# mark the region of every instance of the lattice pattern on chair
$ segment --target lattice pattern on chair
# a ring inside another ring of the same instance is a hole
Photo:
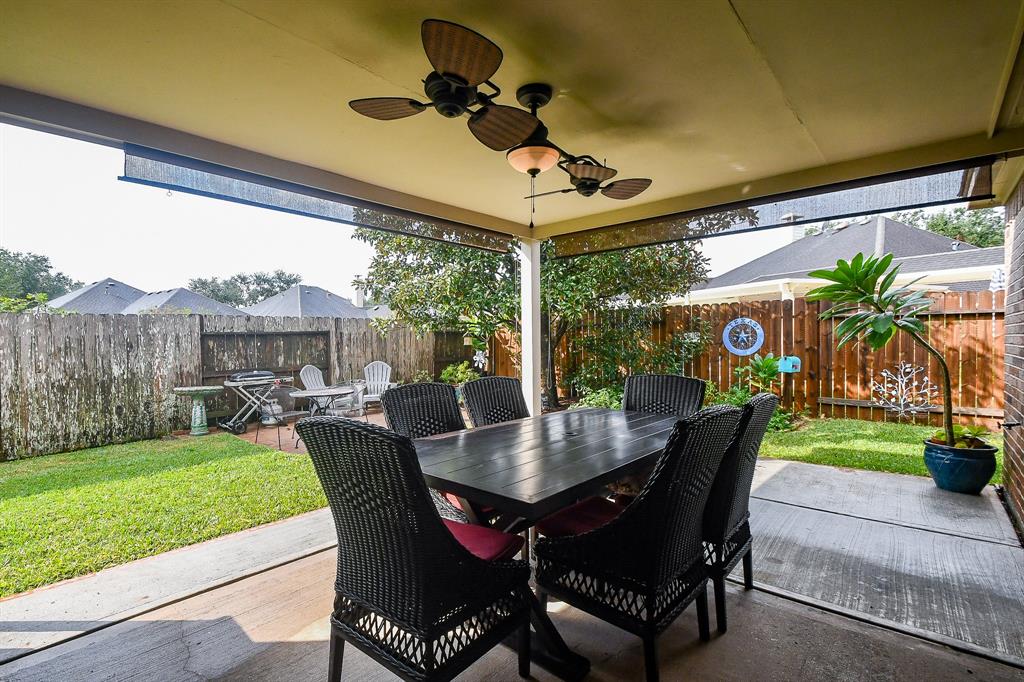
[[[543,538],[536,543],[538,585],[567,602],[642,636],[653,636],[665,628],[691,600],[703,595],[707,578],[700,533],[702,517],[717,467],[733,437],[741,412],[734,407],[717,406],[677,422],[652,475],[637,498],[618,517],[598,529],[576,536]]]
[[[423,478],[412,442],[405,437],[373,425],[337,417],[316,417],[304,419],[297,425],[328,499],[338,535],[338,564],[332,625],[343,637],[406,679],[448,679],[529,620],[529,567],[522,561],[483,561],[459,544],[442,523]]]
[[[752,536],[750,530],[749,522],[743,521],[727,538],[723,543],[717,544],[706,541],[703,542],[705,559],[710,569],[728,575],[739,561],[752,542]]]
[[[624,390],[623,409],[627,411],[636,411],[667,415],[674,415],[681,418],[690,416],[700,409],[704,399],[706,384],[703,380],[676,375],[640,374],[627,377]]]
[[[518,378],[506,377],[486,377],[463,384],[462,392],[473,423],[477,427],[525,418],[530,416],[522,391],[521,383]]]

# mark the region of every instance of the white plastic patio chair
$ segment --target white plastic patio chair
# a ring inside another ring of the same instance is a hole
[[[366,389],[366,393],[362,396],[363,404],[374,402],[380,403],[381,395],[388,389],[398,385],[389,381],[392,369],[388,364],[382,361],[373,361],[364,367],[364,374]]]

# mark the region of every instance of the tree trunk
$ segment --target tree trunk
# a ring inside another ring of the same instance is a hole
[[[544,380],[544,388],[549,408],[556,409],[560,407],[557,384],[555,354],[554,350],[558,342],[552,339],[550,313],[544,308],[541,317],[541,327],[545,373]]]
[[[953,410],[950,372],[944,356],[921,336],[914,332],[909,332],[914,339],[931,355],[936,359],[939,365],[942,382],[943,400],[943,427],[945,434],[946,445],[953,446],[955,442],[952,411]]]

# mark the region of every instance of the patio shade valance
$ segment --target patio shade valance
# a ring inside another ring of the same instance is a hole
[[[512,247],[512,239],[506,235],[473,226],[393,208],[320,189],[293,183],[148,148],[125,144],[125,172],[120,180],[246,204],[314,218],[483,249],[504,252]]]
[[[992,157],[820,187],[795,192],[633,221],[554,237],[556,256],[565,257],[684,240],[691,240],[891,211],[992,198]]]

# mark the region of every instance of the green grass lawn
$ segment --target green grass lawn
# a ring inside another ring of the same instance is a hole
[[[759,455],[766,457],[860,469],[925,476],[929,475],[923,460],[923,440],[936,432],[935,427],[844,419],[812,419],[803,423],[796,431],[768,433]],[[991,434],[985,438],[991,444],[1001,448],[997,454],[997,468],[992,483],[1002,483],[1003,438],[1001,434]]]
[[[281,453],[224,433],[200,438],[183,437],[103,447],[0,464],[0,597],[323,507],[327,504],[308,457]]]

